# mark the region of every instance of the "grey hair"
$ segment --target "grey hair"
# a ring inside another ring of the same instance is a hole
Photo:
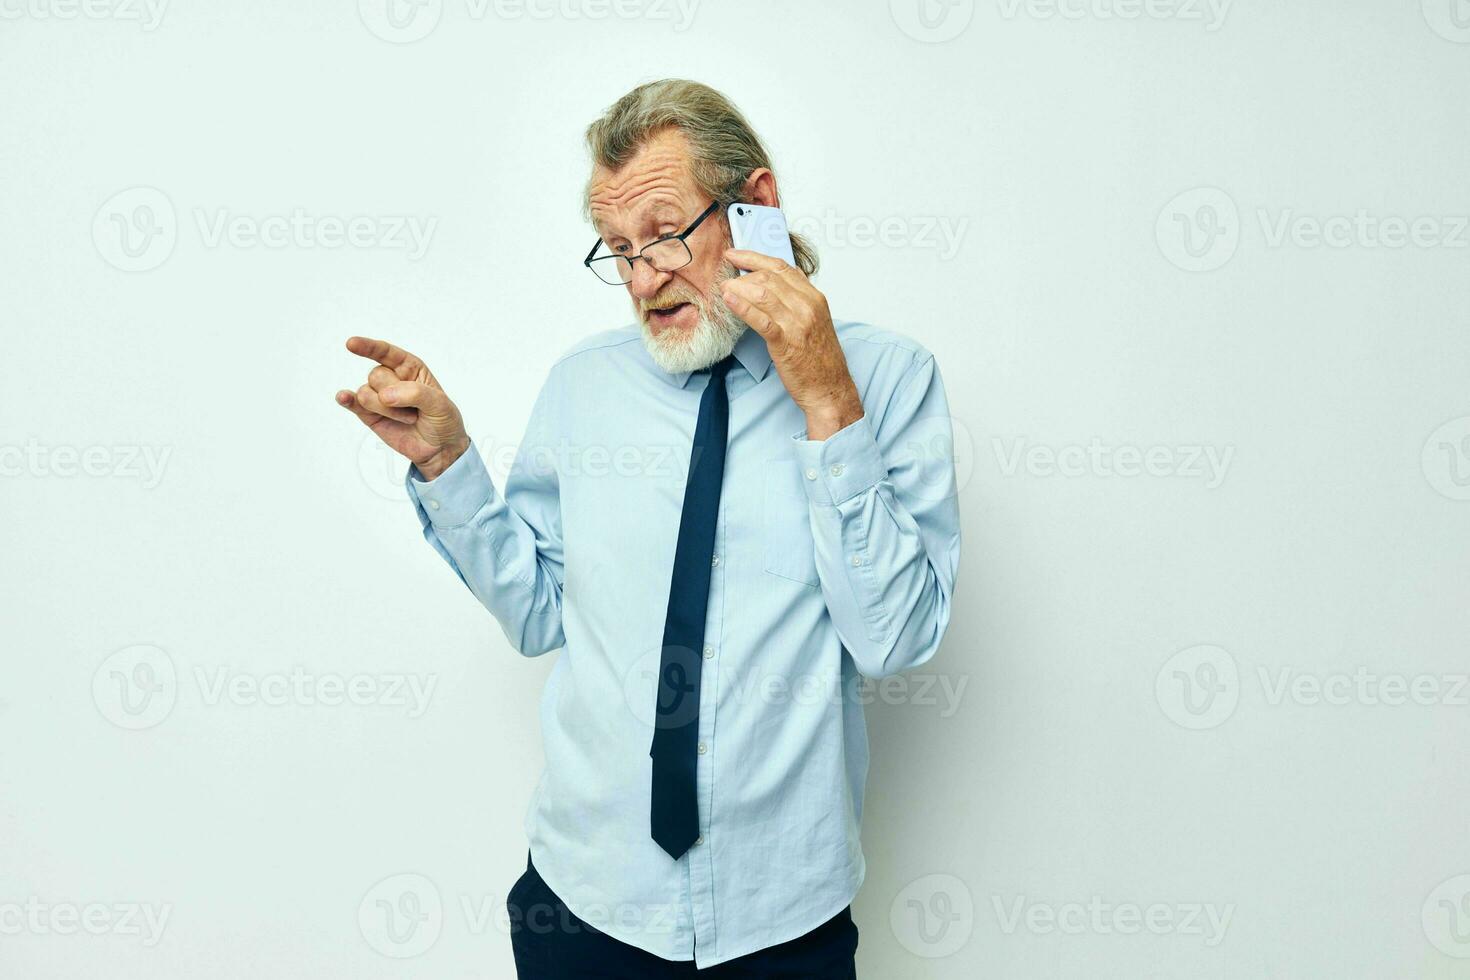
[[[678,128],[691,148],[691,174],[704,195],[727,204],[741,200],[747,178],[759,168],[773,169],[768,152],[747,119],[725,95],[706,85],[686,79],[664,79],[639,85],[623,96],[587,127],[585,139],[594,166],[616,171],[624,165],[657,133],[670,127]],[[789,235],[796,264],[808,277],[816,274],[819,263],[815,248],[800,234]],[[590,179],[583,195],[583,214],[590,218]]]

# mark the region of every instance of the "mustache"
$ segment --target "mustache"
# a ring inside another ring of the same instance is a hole
[[[639,301],[639,312],[645,314],[652,311],[667,309],[687,302],[692,304],[703,310],[703,300],[698,294],[686,289],[679,289],[661,293],[651,299]]]
[[[671,284],[669,288],[648,300],[637,300],[637,307],[640,314],[645,316],[651,311],[667,309],[688,302],[704,313],[707,306],[705,297],[689,286]],[[717,272],[711,286],[711,295],[717,303],[720,298],[719,287],[725,281],[736,277],[737,271],[733,264],[725,262]]]

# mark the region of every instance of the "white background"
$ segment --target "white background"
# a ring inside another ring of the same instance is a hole
[[[630,321],[626,299],[577,265],[595,235],[580,217],[584,125],[635,83],[674,74],[704,80],[734,97],[772,148],[787,213],[815,234],[833,312],[910,334],[938,356],[958,433],[964,544],[950,634],[935,661],[873,697],[859,972],[866,978],[1456,977],[1470,970],[1467,659],[1470,505],[1470,182],[1470,8],[1461,0],[1206,4],[1201,0],[803,3],[543,0],[537,5],[428,0],[390,23],[378,1],[136,4],[0,0],[1,465],[0,974],[8,978],[511,977],[510,943],[494,912],[526,861],[522,818],[541,763],[535,704],[551,660],[524,661],[420,536],[394,464],[331,398],[367,372],[341,345],[351,333],[387,337],[424,357],[460,405],[498,480],[548,365],[581,336]],[[365,244],[251,240],[297,210],[309,230],[364,217]],[[367,704],[259,694],[297,671],[313,683],[365,684]],[[434,224],[421,255],[390,232],[397,217]],[[422,915],[415,929],[390,933],[379,900]],[[392,684],[409,674],[434,687],[423,708]]]

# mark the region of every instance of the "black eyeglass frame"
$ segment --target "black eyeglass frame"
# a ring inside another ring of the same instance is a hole
[[[716,200],[711,203],[683,232],[654,240],[632,255],[614,253],[594,258],[598,249],[604,244],[603,238],[599,237],[585,258],[583,264],[597,277],[598,281],[611,285],[627,285],[631,280],[631,270],[634,261],[641,258],[657,271],[674,271],[689,264],[693,260],[692,251],[685,240],[708,218],[719,210],[720,202]],[[677,240],[683,245],[690,258],[681,265],[669,270],[658,270],[649,259],[642,254],[647,248],[665,243],[672,240]],[[626,281],[610,282],[602,277],[592,266],[593,261],[624,259],[630,266],[630,279]]]

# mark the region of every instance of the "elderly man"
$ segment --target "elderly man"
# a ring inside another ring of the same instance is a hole
[[[745,118],[720,92],[686,80],[663,80],[634,88],[586,130],[593,164],[583,203],[600,239],[583,265],[630,296],[638,323],[590,336],[551,365],[503,493],[497,493],[454,404],[421,360],[384,341],[353,337],[347,349],[377,362],[363,387],[336,398],[412,464],[406,481],[426,537],[526,657],[562,648],[540,703],[547,764],[527,814],[528,866],[507,897],[520,978],[711,976],[853,978],[857,935],[849,906],[865,875],[859,832],[868,754],[860,684],[928,662],[949,623],[960,541],[947,402],[934,357],[911,339],[861,323],[833,322],[826,299],[810,282],[817,258],[801,236],[791,236],[796,265],[732,247],[725,207],[735,201],[777,207],[779,187],[766,150]]]

